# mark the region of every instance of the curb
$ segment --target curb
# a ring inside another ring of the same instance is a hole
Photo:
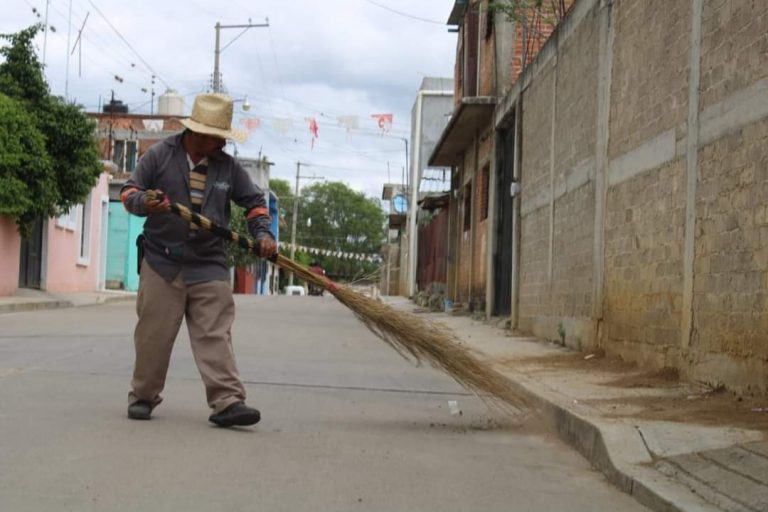
[[[136,295],[127,295],[125,296],[113,296],[97,297],[94,301],[81,303],[70,300],[56,300],[58,299],[14,303],[8,304],[0,304],[0,314],[36,311],[41,310],[58,309],[76,307],[94,306],[117,302],[131,301],[136,299]]]
[[[649,509],[659,512],[722,512],[720,509],[696,495],[689,489],[669,479],[652,468],[652,458],[645,448],[641,437],[635,430],[628,427],[614,436],[609,436],[595,423],[533,390],[521,382],[521,374],[512,375],[505,371],[514,391],[530,401],[548,427],[555,431],[561,439],[574,448],[589,461],[592,466],[604,474],[608,481]],[[619,442],[630,450],[634,449],[636,454],[642,451],[647,461],[634,463],[618,460]],[[637,443],[643,443],[639,448]],[[606,440],[612,437],[618,438]]]
[[[0,305],[0,314],[19,312],[26,312],[38,310],[52,309],[72,307],[74,306],[73,302],[61,300],[53,300],[49,301],[27,302]]]

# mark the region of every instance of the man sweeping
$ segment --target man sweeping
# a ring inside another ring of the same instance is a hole
[[[276,241],[269,230],[270,220],[264,194],[254,185],[241,165],[223,150],[227,139],[242,141],[238,133],[232,130],[233,101],[222,94],[203,94],[196,97],[190,119],[181,121],[187,130],[152,146],[142,158],[121,191],[122,202],[130,213],[148,218],[138,242],[140,253],[140,283],[137,304],[138,321],[134,332],[135,362],[129,397],[128,418],[147,421],[160,402],[174,342],[183,318],[187,325],[194,357],[205,386],[208,404],[212,410],[209,421],[223,427],[252,425],[260,421],[260,411],[245,405],[245,390],[237,371],[230,333],[234,317],[234,308],[224,240],[170,213],[170,202],[181,204],[223,226],[229,225],[230,200],[244,208],[250,234],[256,241],[259,255],[268,259],[277,253]],[[161,191],[163,199],[159,200],[149,190]]]

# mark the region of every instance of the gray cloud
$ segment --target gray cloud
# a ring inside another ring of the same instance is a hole
[[[408,137],[410,111],[423,76],[452,76],[456,36],[448,33],[444,24],[425,23],[392,13],[363,0],[266,0],[256,3],[239,0],[216,2],[208,0],[135,0],[129,4],[115,0],[73,0],[72,43],[85,15],[89,13],[82,44],[82,77],[78,76],[78,51],[71,55],[68,86],[70,96],[94,111],[113,91],[136,111],[149,113],[149,94],[140,90],[151,86],[151,72],[117,35],[92,5],[96,6],[158,75],[155,86],[157,95],[165,89],[160,78],[187,96],[187,107],[191,107],[194,94],[209,87],[213,64],[214,26],[217,20],[228,25],[268,19],[271,27],[250,29],[220,55],[225,86],[234,97],[248,96],[255,108],[248,114],[262,118],[262,124],[238,150],[245,156],[265,154],[274,161],[273,176],[291,179],[297,159],[318,165],[313,170],[329,179],[341,181],[378,198],[384,181],[399,181],[405,161],[403,137]],[[45,72],[54,93],[64,95],[67,46],[67,2],[51,1],[48,19],[57,31],[48,35]],[[30,6],[44,12],[45,0],[6,0],[0,26],[0,33],[15,32],[37,21]],[[453,0],[377,0],[391,8],[436,21],[446,20]],[[391,134],[379,136],[371,113],[393,112],[395,121]],[[335,120],[338,115],[358,115],[362,130],[349,133]],[[295,126],[286,136],[273,131],[270,123],[277,118],[291,119]],[[311,150],[309,131],[303,119],[312,116],[320,123],[319,137]],[[222,30],[223,45],[238,37],[239,30]],[[122,83],[115,82],[114,75],[122,76]]]

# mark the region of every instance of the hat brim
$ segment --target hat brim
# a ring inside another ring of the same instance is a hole
[[[208,126],[190,119],[181,119],[180,123],[191,131],[202,134],[211,135],[225,139],[229,139],[239,143],[245,142],[247,138],[247,134],[243,131],[235,129],[225,130]]]

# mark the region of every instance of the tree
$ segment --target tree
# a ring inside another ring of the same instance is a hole
[[[377,199],[368,198],[362,193],[356,192],[340,182],[322,182],[305,187],[301,202],[297,226],[297,243],[304,246],[334,251],[368,254],[378,254],[383,240],[385,215]],[[341,280],[349,280],[373,273],[377,268],[376,264],[357,260],[318,255],[310,257],[317,260],[329,275]]]
[[[0,172],[7,187],[14,186],[14,192],[3,197],[14,202],[4,205],[4,214],[16,222],[23,234],[30,223],[42,216],[54,216],[83,201],[97,181],[102,169],[95,137],[96,123],[83,114],[79,107],[59,97],[51,95],[33,46],[33,40],[41,27],[37,25],[15,34],[0,35],[9,44],[0,48],[0,54],[5,60],[0,66],[0,92],[15,101],[33,127],[41,134],[48,163],[40,166],[34,174],[26,174],[8,163]]]
[[[49,206],[57,202],[57,188],[50,158],[46,151],[44,138],[29,115],[17,102],[0,92],[0,214],[16,221],[23,229],[22,234],[26,234],[26,227],[39,217],[53,215],[56,211]]]
[[[228,256],[228,265],[231,267],[243,267],[254,263],[258,261],[258,257],[233,244],[228,244],[227,252]],[[283,201],[287,197],[289,204],[293,196],[290,190],[290,186],[287,181],[276,179],[271,179],[269,183],[270,189],[278,198],[278,204],[280,219],[284,218],[283,217],[286,207]],[[231,202],[231,212],[230,229],[236,232],[250,236],[247,225],[244,213],[244,209]],[[282,229],[282,220],[281,219],[280,223]],[[265,197],[266,201],[270,198]]]
[[[227,243],[226,247],[227,253],[227,262],[229,267],[244,267],[258,261],[258,257],[244,249],[232,243]],[[245,210],[234,203],[230,203],[231,207],[231,216],[229,228],[233,231],[243,235],[250,236],[247,226],[247,222],[245,216]]]

